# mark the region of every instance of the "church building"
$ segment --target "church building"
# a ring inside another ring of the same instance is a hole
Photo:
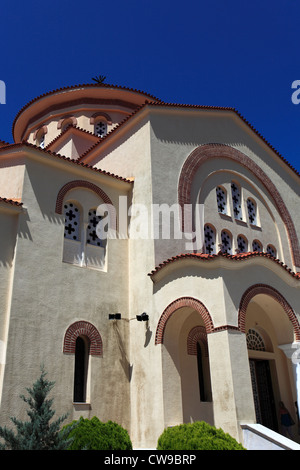
[[[124,87],[94,83],[67,87],[48,92],[27,103],[15,117],[12,129],[14,143],[0,142],[0,426],[11,426],[10,417],[26,420],[26,410],[20,396],[37,380],[43,363],[49,380],[54,381],[53,404],[57,416],[68,413],[68,421],[96,416],[102,421],[113,420],[128,430],[134,448],[155,448],[158,438],[166,427],[202,420],[224,430],[244,444],[244,429],[256,423],[266,430],[282,433],[278,403],[282,400],[296,423],[293,430],[297,434],[299,392],[300,328],[299,173],[233,108],[167,103],[145,92]]]

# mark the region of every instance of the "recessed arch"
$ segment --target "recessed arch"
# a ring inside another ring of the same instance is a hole
[[[84,180],[74,180],[65,184],[59,191],[57,196],[55,212],[62,215],[63,202],[67,192],[75,188],[85,188],[90,190],[97,194],[103,201],[107,205],[107,209],[110,217],[110,229],[116,230],[117,224],[116,215],[116,211],[114,206],[111,200],[104,190],[92,183]]]
[[[202,302],[194,298],[190,297],[183,297],[174,301],[167,306],[160,317],[156,330],[155,345],[163,343],[165,328],[168,321],[174,312],[180,308],[185,307],[189,307],[197,311],[201,316],[204,322],[205,328],[207,334],[212,332],[214,328],[212,320],[210,315],[207,309]]]
[[[287,208],[279,192],[274,184],[264,171],[250,158],[240,151],[225,144],[204,144],[193,150],[184,163],[179,177],[178,188],[178,201],[184,215],[184,205],[188,205],[192,203],[191,198],[191,192],[193,180],[196,173],[199,169],[208,159],[217,158],[226,158],[234,161],[242,165],[254,174],[267,190],[285,225],[287,232],[293,259],[296,266],[300,266],[300,252],[298,239],[294,224]],[[184,220],[182,216],[182,227],[184,227]]]
[[[79,336],[84,336],[88,338],[90,342],[89,354],[95,356],[102,356],[103,352],[103,345],[101,336],[99,332],[96,327],[92,324],[86,321],[77,321],[69,326],[65,333],[63,345],[63,352],[69,354],[75,354],[76,346],[76,341]]]
[[[188,355],[197,355],[197,344],[200,340],[201,341],[204,347],[205,356],[207,357],[208,355],[208,349],[207,336],[205,328],[202,326],[194,326],[190,331],[187,338],[187,351]]]
[[[298,342],[300,341],[300,326],[297,318],[292,308],[285,298],[283,297],[281,293],[274,288],[268,285],[262,284],[257,284],[248,288],[243,295],[241,299],[239,308],[238,319],[239,330],[243,333],[245,333],[246,315],[247,308],[251,299],[255,296],[259,294],[265,294],[270,296],[280,304],[288,317],[293,327],[295,341]]]

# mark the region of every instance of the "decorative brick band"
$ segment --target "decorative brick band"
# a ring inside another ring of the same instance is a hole
[[[75,354],[76,343],[76,339],[80,336],[86,336],[90,341],[90,345],[89,354],[96,356],[102,356],[103,352],[103,348],[101,336],[95,326],[88,322],[84,321],[77,321],[68,327],[64,337],[63,352],[67,354]]]
[[[208,357],[208,347],[207,336],[205,328],[202,326],[194,326],[196,327],[192,328],[188,335],[187,340],[187,351],[188,355],[197,355],[197,345],[198,341],[201,341],[204,346],[205,356]]]
[[[61,188],[58,194],[56,202],[56,206],[55,210],[57,214],[62,214],[63,201],[68,191],[72,190],[72,189],[80,187],[88,189],[96,193],[104,202],[107,206],[110,218],[110,229],[116,230],[117,225],[116,212],[115,208],[113,205],[111,200],[107,194],[100,188],[94,184],[90,182],[83,180],[75,180],[67,183]]]
[[[274,299],[280,304],[287,315],[293,327],[295,340],[296,342],[300,342],[300,326],[297,318],[292,308],[283,296],[277,290],[270,286],[262,284],[257,284],[248,288],[242,296],[239,308],[238,319],[239,328],[242,333],[245,333],[246,310],[251,299],[255,296],[259,294],[265,294],[270,296]]]
[[[199,312],[204,322],[205,330],[207,334],[213,331],[213,323],[210,315],[204,304],[198,300],[194,298],[190,297],[183,297],[174,301],[167,306],[160,317],[157,327],[156,331],[155,344],[162,344],[163,342],[164,333],[167,322],[174,312],[180,308],[185,307],[189,307]]]
[[[183,165],[179,179],[178,188],[178,201],[182,208],[187,204],[191,204],[191,193],[193,180],[197,171],[206,161],[215,158],[224,158],[232,160],[242,165],[252,172],[265,187],[273,201],[285,225],[287,231],[292,254],[295,266],[300,267],[300,253],[298,237],[291,217],[283,200],[279,192],[274,184],[264,171],[250,158],[240,151],[224,144],[206,144],[196,148],[188,157]],[[184,227],[184,221],[182,218],[182,227]]]

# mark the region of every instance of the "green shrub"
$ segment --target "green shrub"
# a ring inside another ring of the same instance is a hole
[[[69,450],[132,450],[132,444],[128,432],[121,426],[114,422],[110,421],[103,423],[96,416],[91,419],[84,419],[82,416],[78,421],[74,421],[68,425],[64,426],[63,431],[66,432],[69,426],[71,430],[67,437],[74,439],[72,444],[69,448]],[[76,424],[74,428],[74,423]]]
[[[185,424],[183,424],[165,429],[159,438],[157,448],[159,450],[245,450],[241,444],[239,443],[232,437],[221,429],[217,429],[203,421]]]

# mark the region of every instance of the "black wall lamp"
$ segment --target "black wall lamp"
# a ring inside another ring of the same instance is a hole
[[[116,313],[114,314],[109,314],[109,320],[121,320],[121,313]]]
[[[149,320],[149,316],[144,312],[140,315],[136,315],[137,322],[138,321],[147,321]]]

